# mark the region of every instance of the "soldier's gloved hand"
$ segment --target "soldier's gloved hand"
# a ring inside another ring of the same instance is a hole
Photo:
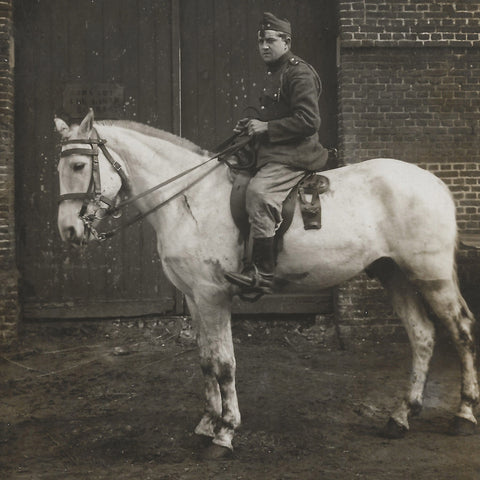
[[[249,136],[253,136],[260,135],[268,131],[268,122],[264,122],[257,119],[252,119],[250,120],[249,120],[246,126],[247,131]]]
[[[248,118],[244,118],[239,120],[233,130],[233,132],[238,134],[242,133],[246,133],[247,127],[247,125],[250,119]]]

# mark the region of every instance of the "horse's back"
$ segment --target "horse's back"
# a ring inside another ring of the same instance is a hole
[[[413,164],[393,159],[377,158],[326,173],[329,177],[333,193],[331,197],[325,196],[325,207],[330,206],[333,210],[344,209],[348,212],[361,213],[360,219],[368,219],[374,223],[387,222],[390,229],[393,224],[415,230],[408,233],[415,237],[415,232],[422,231],[430,232],[430,228],[441,225],[451,234],[456,235],[455,206],[451,195],[445,184],[433,174]],[[403,234],[399,230],[395,234]]]

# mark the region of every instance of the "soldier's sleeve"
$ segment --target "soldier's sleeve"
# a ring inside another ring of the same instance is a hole
[[[320,78],[314,73],[310,67],[302,62],[291,66],[285,74],[283,86],[283,93],[289,101],[291,115],[280,119],[274,120],[268,122],[268,134],[270,142],[275,143],[287,142],[293,140],[297,140],[311,136],[319,130],[321,121],[319,110],[318,100],[321,90]]]

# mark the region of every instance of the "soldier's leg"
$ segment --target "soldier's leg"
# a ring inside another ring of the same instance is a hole
[[[274,163],[269,163],[262,167],[252,179],[249,184],[246,195],[246,206],[250,221],[253,238],[269,238],[274,236],[276,231],[282,222],[282,213],[283,203],[293,187],[295,187],[305,174],[303,170],[294,169],[286,165]]]
[[[275,263],[274,258],[274,238],[275,232],[282,222],[282,212],[283,202],[291,190],[304,176],[304,171],[295,169],[281,164],[270,163],[261,168],[250,182],[247,191],[247,211],[249,215],[253,240],[252,255],[253,265],[240,274],[235,272],[227,273],[226,277],[231,283],[264,293],[272,293],[273,277]]]

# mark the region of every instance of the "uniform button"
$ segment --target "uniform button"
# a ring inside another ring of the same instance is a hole
[[[263,92],[266,92],[267,91],[266,86],[264,89],[263,87]]]
[[[272,75],[272,72],[271,71],[267,71],[267,75],[270,75],[268,76]]]
[[[262,105],[260,108],[262,110],[266,109],[264,108],[266,107]]]

